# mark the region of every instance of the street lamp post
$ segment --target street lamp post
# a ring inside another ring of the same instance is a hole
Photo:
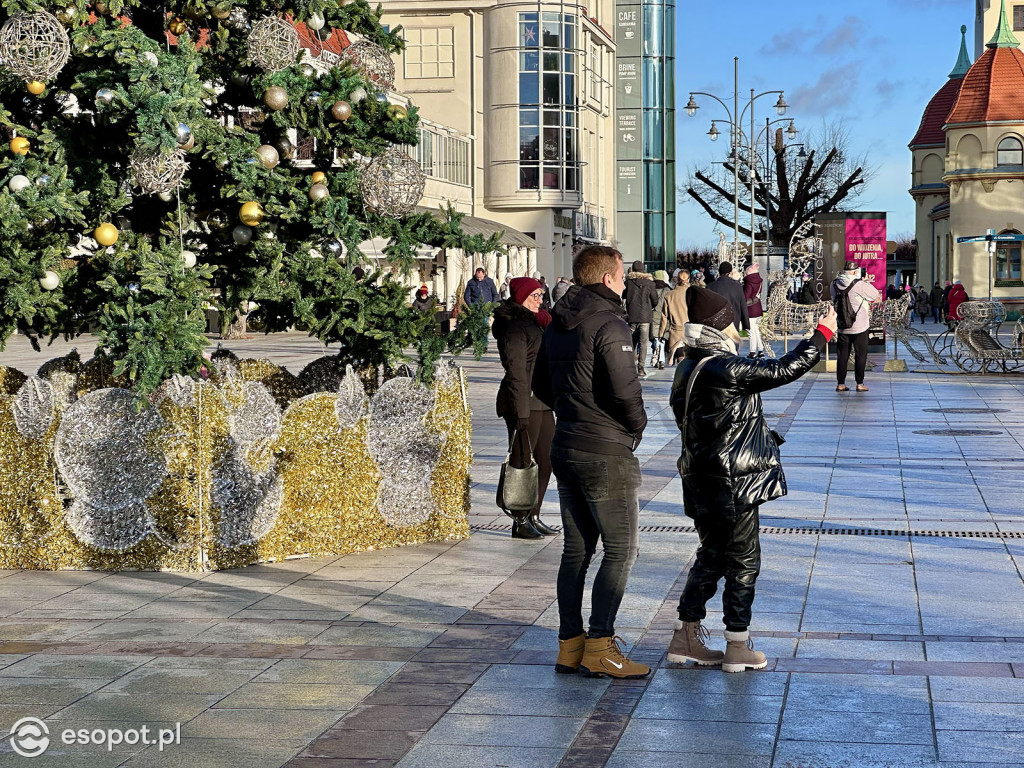
[[[790,139],[794,139],[798,132],[793,119],[783,118],[773,121],[766,117],[764,127],[754,138],[752,126],[750,140],[750,169],[751,229],[751,255],[753,259],[756,245],[755,230],[755,184],[757,180],[756,168],[753,162],[756,156],[755,148],[759,143],[762,132],[766,137],[766,144],[770,139],[770,129],[772,125],[785,122],[789,123],[786,132]],[[770,232],[770,207],[771,179],[770,160],[766,154],[765,165],[765,170],[767,178],[766,193],[766,232],[765,243],[766,271],[770,272],[770,251],[771,247]],[[753,123],[753,110],[751,110],[751,117]]]
[[[778,94],[778,99],[775,105],[776,112],[780,116],[784,115],[788,106],[781,90],[770,90],[757,94],[752,88],[750,98],[741,112],[739,108],[738,67],[738,57],[734,57],[734,90],[733,107],[731,111],[726,102],[713,94],[705,92],[691,92],[685,108],[688,115],[693,117],[699,107],[693,96],[699,95],[714,99],[725,109],[728,120],[713,120],[708,134],[712,141],[718,139],[719,132],[715,124],[717,122],[727,122],[730,127],[732,161],[734,169],[734,246],[739,247],[739,182],[738,165],[741,142],[743,138],[742,124],[748,110],[750,110],[751,144],[747,151],[753,155],[754,133],[754,119],[753,110],[756,100],[769,94]],[[753,251],[754,231],[751,227],[751,243]],[[753,161],[749,165],[753,169]],[[753,209],[753,199],[751,203]]]

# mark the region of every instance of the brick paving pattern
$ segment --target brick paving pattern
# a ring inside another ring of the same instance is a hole
[[[869,373],[870,394],[836,394],[831,375],[815,375],[764,396],[766,414],[787,440],[783,450],[791,494],[762,509],[764,559],[751,633],[770,661],[764,672],[737,674],[667,665],[663,657],[696,538],[681,510],[676,465],[680,442],[667,405],[671,371],[656,372],[643,386],[651,425],[641,446],[641,550],[619,618],[619,630],[633,656],[656,668],[645,681],[610,681],[554,674],[557,616],[554,585],[561,540],[511,541],[492,499],[504,448],[505,426],[491,414],[500,371],[493,354],[467,365],[474,418],[473,535],[468,541],[261,565],[217,574],[0,571],[0,766],[176,766],[230,768],[476,767],[819,768],[1024,765],[1024,414],[1020,411],[1023,378]],[[63,729],[181,725],[182,743],[163,749],[134,744],[107,748],[57,743],[31,762],[14,754],[4,736],[24,716],[46,718],[52,738]],[[296,369],[320,353],[319,344],[293,334],[233,344],[243,356],[265,356]],[[66,347],[35,356],[16,338],[0,362],[30,370]],[[706,623],[722,648],[720,601],[714,600]],[[920,432],[946,428],[992,433],[937,436]],[[554,487],[545,501],[546,518],[558,518]]]

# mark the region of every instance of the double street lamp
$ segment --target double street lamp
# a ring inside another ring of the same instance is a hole
[[[734,171],[734,245],[738,248],[739,238],[739,159],[741,146],[746,148],[750,158],[749,166],[751,170],[751,248],[753,253],[754,233],[754,209],[753,190],[755,181],[754,176],[754,148],[759,139],[759,133],[755,139],[754,112],[754,103],[762,97],[777,94],[778,98],[774,107],[779,116],[785,115],[787,107],[782,90],[770,90],[755,94],[755,90],[751,89],[750,96],[741,113],[739,102],[738,73],[738,57],[734,57],[734,91],[733,106],[731,110],[726,102],[714,94],[703,92],[691,92],[685,108],[688,115],[693,117],[699,107],[694,98],[698,95],[714,99],[725,109],[728,119],[713,120],[708,135],[714,142],[720,134],[716,124],[720,122],[730,125],[730,141]],[[745,136],[741,126],[749,110],[750,122],[749,144],[744,143]],[[797,131],[791,119],[787,132],[791,139],[795,137]]]

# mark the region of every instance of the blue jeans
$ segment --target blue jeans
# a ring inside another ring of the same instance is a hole
[[[555,446],[551,453],[551,463],[557,479],[564,538],[563,552],[557,580],[557,591],[560,622],[559,639],[573,638],[584,632],[582,608],[587,572],[599,539],[603,542],[604,554],[594,581],[588,637],[613,637],[615,620],[638,549],[638,494],[641,482],[640,464],[635,457],[603,455]]]

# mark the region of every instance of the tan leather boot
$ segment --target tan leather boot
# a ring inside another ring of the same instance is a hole
[[[621,651],[622,638],[617,637],[586,638],[584,655],[580,665],[580,670],[584,675],[594,677],[609,676],[615,678],[642,678],[650,674],[650,668],[646,665],[634,662],[624,656]]]
[[[733,632],[726,630],[725,635],[727,646],[722,665],[723,672],[741,672],[747,669],[757,670],[763,669],[768,665],[764,654],[753,649],[752,641],[749,636],[749,631]]]
[[[708,649],[706,643],[710,638],[710,632],[703,627],[700,621],[692,622],[684,622],[677,620],[674,634],[668,649],[667,660],[672,663],[684,663],[692,661],[699,665],[717,665],[721,664],[725,655],[722,651]]]
[[[586,635],[583,633],[575,637],[565,640],[559,639],[559,651],[555,666],[556,673],[567,674],[576,673],[583,658],[585,646]]]

